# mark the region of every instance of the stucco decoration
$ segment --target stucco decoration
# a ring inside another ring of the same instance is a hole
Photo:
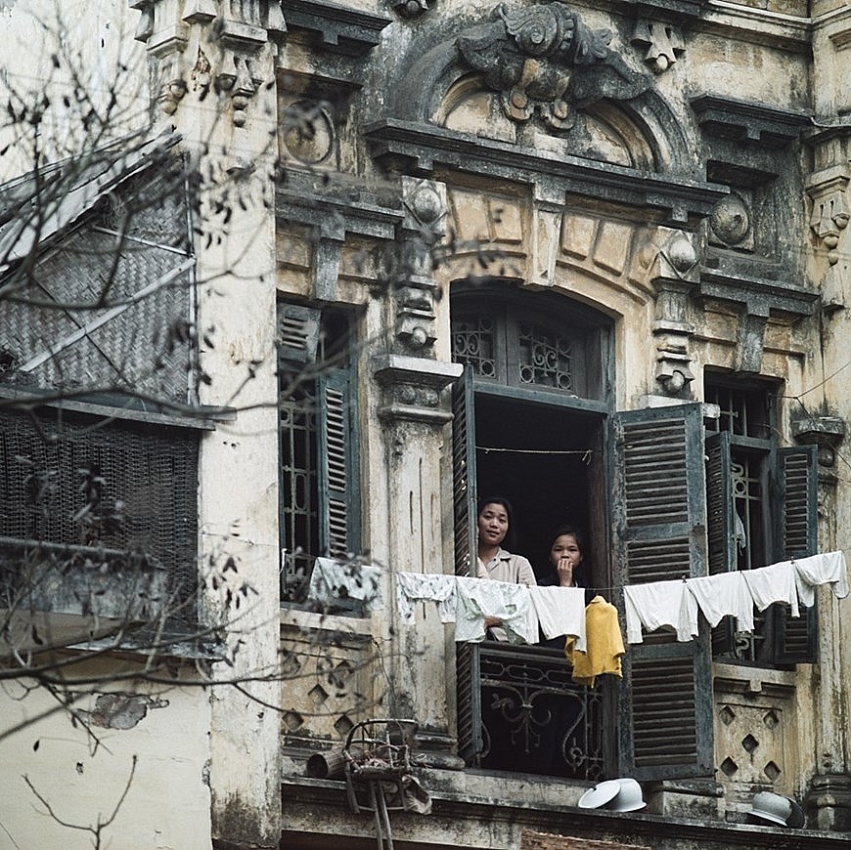
[[[717,203],[712,211],[709,221],[711,232],[710,236],[714,243],[730,247],[745,247],[753,249],[753,242],[751,228],[751,216],[747,205],[739,193],[732,193]]]
[[[528,8],[509,10],[504,3],[497,6],[488,25],[480,35],[459,37],[456,42],[459,53],[470,67],[483,73],[486,86],[499,93],[503,112],[513,121],[526,122],[536,115],[553,131],[569,131],[575,123],[575,109],[592,104],[604,98],[622,100],[634,98],[650,87],[650,77],[631,70],[619,55],[609,47],[612,35],[608,29],[592,30],[586,27],[579,15],[561,4],[552,3]]]
[[[631,40],[632,44],[644,50],[643,60],[656,74],[660,74],[669,69],[685,51],[685,43],[679,28],[670,24],[644,19],[640,19],[636,24]]]

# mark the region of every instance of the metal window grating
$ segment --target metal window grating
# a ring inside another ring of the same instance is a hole
[[[170,595],[179,603],[178,620],[194,618],[194,596],[197,583],[197,476],[198,434],[187,430],[99,420],[60,412],[32,414],[15,411],[0,411],[0,538],[141,553],[163,564],[168,570]]]

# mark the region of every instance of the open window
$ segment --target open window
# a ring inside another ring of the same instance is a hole
[[[360,551],[360,525],[358,456],[355,435],[356,413],[354,338],[352,319],[345,311],[281,302],[278,306],[279,438],[280,454],[281,601],[287,603],[304,603],[315,558],[319,557],[345,558]]]
[[[817,459],[815,446],[779,447],[777,441],[775,388],[764,383],[736,381],[708,373],[705,384],[706,399],[720,408],[719,420],[709,420],[706,438],[709,573],[753,569],[791,558],[815,554],[817,527]],[[757,617],[753,634],[737,634],[729,617],[713,631],[713,650],[716,657],[741,663],[782,666],[815,660],[817,615],[815,605],[793,620],[783,605],[775,604]]]

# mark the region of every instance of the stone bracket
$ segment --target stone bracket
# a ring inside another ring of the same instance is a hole
[[[384,397],[378,411],[379,417],[384,420],[411,421],[441,426],[452,420],[452,413],[441,405],[441,392],[459,378],[464,370],[461,364],[383,353],[372,358],[373,375],[384,390]]]

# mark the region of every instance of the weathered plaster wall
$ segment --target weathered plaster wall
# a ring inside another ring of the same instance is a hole
[[[116,665],[91,665],[87,672],[105,677],[104,688],[83,688],[74,708],[80,718],[75,722],[44,689],[29,689],[29,683],[4,681],[0,695],[0,753],[3,793],[0,803],[0,849],[38,847],[47,850],[81,850],[94,846],[94,834],[86,829],[115,820],[101,830],[100,846],[205,849],[210,847],[209,811],[210,713],[209,690],[181,682],[182,672],[172,686],[137,682],[108,684]],[[19,725],[21,729],[5,737],[6,733]]]
[[[17,106],[35,106],[42,94],[50,100],[50,106],[45,111],[39,141],[43,162],[51,162],[79,153],[88,134],[88,147],[101,144],[147,126],[150,93],[148,87],[144,49],[132,38],[138,16],[125,0],[108,0],[94,4],[80,0],[59,3],[54,0],[35,0],[23,3],[7,0],[0,8],[0,98]],[[0,126],[0,182],[32,169],[34,165],[30,141],[18,141],[28,135],[29,122],[10,125],[9,115],[5,114]],[[87,135],[83,132],[80,119],[91,106],[104,119],[109,116],[108,124],[93,122]],[[54,67],[53,55],[59,57],[59,67]],[[84,96],[83,102],[78,101],[77,92]],[[63,98],[69,99],[62,108]]]

